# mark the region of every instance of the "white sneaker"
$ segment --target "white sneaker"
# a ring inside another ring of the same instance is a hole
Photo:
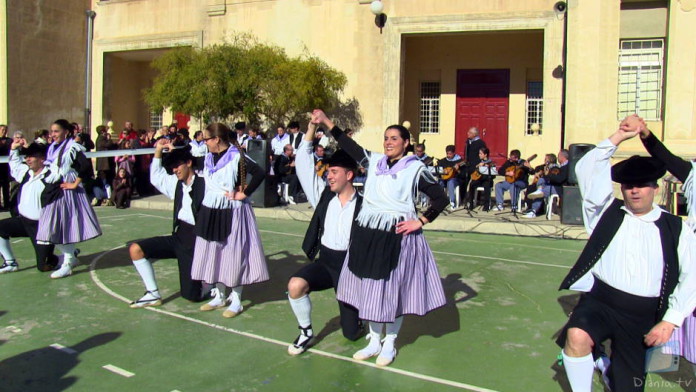
[[[130,303],[130,308],[141,308],[153,306],[159,306],[162,304],[161,297],[157,294],[150,291],[146,291],[143,297],[137,300]]]
[[[288,203],[292,205],[296,205],[297,203],[295,202],[293,197],[292,196],[288,196]]]
[[[380,354],[382,348],[380,340],[380,336],[377,334],[369,333],[366,337],[370,342],[368,346],[358,351],[353,355],[353,359],[360,360],[365,360]]]
[[[536,218],[537,216],[535,212],[534,211],[530,211],[523,215],[524,218]]]
[[[51,272],[50,278],[55,279],[63,278],[71,275],[72,273],[72,267],[69,262],[63,262],[63,263],[60,268],[52,273]]]
[[[531,193],[527,194],[527,198],[532,200],[542,198],[544,197],[544,194],[542,190],[541,189],[537,189],[537,190]]]
[[[4,262],[0,267],[0,274],[8,273],[17,271],[18,269],[18,264],[14,261],[9,262],[11,263]]]
[[[504,209],[503,205],[498,205],[495,207],[497,211],[503,211]]]
[[[209,311],[227,306],[227,301],[225,297],[223,292],[216,288],[211,289],[211,295],[213,299],[200,307],[200,311]]]
[[[396,355],[397,351],[394,346],[394,341],[395,337],[388,336],[384,339],[383,343],[382,348],[376,360],[376,365],[381,366],[387,366],[393,362]]]

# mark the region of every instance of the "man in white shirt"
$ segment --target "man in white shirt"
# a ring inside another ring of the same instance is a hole
[[[563,363],[573,392],[590,391],[595,363],[603,341],[612,339],[611,365],[607,373],[611,391],[643,391],[645,380],[645,361],[647,347],[662,345],[668,341],[674,329],[680,327],[684,319],[696,307],[696,237],[680,219],[662,210],[653,202],[658,190],[657,180],[665,174],[665,168],[655,159],[635,156],[611,167],[610,160],[620,143],[637,135],[640,126],[636,118],[628,117],[617,131],[578,161],[576,171],[583,200],[583,212],[586,229],[592,235],[575,265],[561,285],[561,289],[570,289],[584,292],[557,341],[562,348]],[[612,180],[621,184],[622,200],[614,198]]]
[[[17,215],[0,221],[0,253],[4,259],[4,263],[0,267],[0,273],[16,272],[19,266],[13,253],[9,242],[9,238],[25,237],[29,238],[34,248],[36,256],[36,266],[39,271],[51,271],[58,265],[58,258],[53,254],[54,244],[41,244],[35,241],[41,209],[41,196],[45,187],[43,180],[49,173],[48,167],[43,165],[46,154],[46,146],[35,143],[29,145],[23,137],[15,137],[9,156],[10,175],[21,184],[17,196]],[[21,147],[27,147],[21,152],[25,155],[24,164],[19,156]]]
[[[296,151],[296,162],[297,174],[311,204],[315,209],[302,246],[309,259],[313,260],[319,252],[319,258],[316,262],[306,265],[292,276],[288,284],[288,295],[290,304],[297,319],[301,333],[288,348],[289,355],[298,355],[306,351],[313,339],[313,332],[311,324],[311,302],[309,296],[310,292],[336,288],[349,243],[352,224],[360,207],[362,200],[351,184],[357,169],[357,162],[340,149],[332,157],[325,160],[328,166],[326,181],[316,175],[312,150],[312,141],[316,124],[310,124],[308,132]],[[350,340],[356,340],[362,334],[362,326],[356,309],[339,301],[339,306],[341,325],[344,336]]]
[[[150,181],[161,193],[174,201],[173,222],[173,231],[171,235],[150,238],[131,243],[129,247],[130,257],[146,288],[144,296],[130,304],[130,308],[140,308],[161,305],[161,295],[158,289],[153,268],[150,259],[162,259],[177,258],[178,264],[181,296],[190,301],[197,302],[209,299],[209,290],[204,290],[202,283],[191,279],[191,271],[194,246],[196,237],[194,232],[195,220],[205,193],[205,179],[195,174],[192,157],[189,146],[177,149],[165,138],[156,143],[154,157],[150,167]],[[163,151],[166,147],[170,152],[163,159]],[[170,168],[173,174],[167,174],[165,167]]]
[[[289,139],[288,143],[292,145],[293,149],[293,153],[298,148],[301,142],[304,137],[303,133],[299,131],[300,126],[298,121],[293,121],[289,123],[288,127]]]
[[[246,141],[247,141],[249,137],[250,136],[246,134],[246,123],[244,122],[237,122],[235,125],[235,130],[238,144],[241,146],[246,146]]]

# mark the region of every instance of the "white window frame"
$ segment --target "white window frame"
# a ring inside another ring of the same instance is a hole
[[[157,110],[151,109],[149,113],[149,124],[150,128],[154,128],[158,130],[163,126],[163,111],[161,110]]]
[[[525,135],[529,136],[537,134],[541,136],[543,129],[543,81],[527,81],[526,100],[526,110],[525,111],[526,117],[525,121],[526,127]],[[540,128],[536,132],[532,129],[532,124],[538,124]]]
[[[660,121],[662,117],[664,78],[664,39],[658,37],[657,39],[621,40],[619,49],[618,70],[617,117],[621,121],[625,116],[636,113],[646,120]]]
[[[440,116],[441,89],[441,85],[440,81],[424,81],[420,83],[420,98],[419,103],[420,115],[420,134],[438,134],[440,131],[439,127],[440,123],[439,114]]]

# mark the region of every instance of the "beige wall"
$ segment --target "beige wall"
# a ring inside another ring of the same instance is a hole
[[[8,80],[7,107],[11,129],[22,129],[31,133],[40,128],[48,128],[53,120],[63,118],[80,123],[84,123],[84,108],[85,50],[86,23],[85,11],[89,9],[90,0],[53,1],[23,0],[9,2],[7,9],[7,54]]]
[[[113,121],[115,131],[120,132],[126,121],[131,121],[137,129],[147,129],[149,125],[149,110],[143,99],[142,90],[151,86],[151,82],[157,72],[152,69],[147,61],[133,61],[121,58],[110,52],[105,59],[105,73],[111,76],[105,81],[104,98],[105,117]]]
[[[428,151],[433,156],[444,156],[444,147],[455,142],[456,110],[456,78],[458,69],[510,69],[509,131],[509,148],[520,148],[528,152],[534,143],[525,141],[525,105],[527,80],[542,81],[543,53],[543,31],[527,31],[466,34],[441,36],[422,36],[408,37],[405,42],[404,113],[403,118],[412,122],[414,131],[419,129],[419,89],[421,81],[441,81],[440,134],[421,134],[420,139],[426,138]],[[538,137],[530,137],[534,142],[538,142]]]

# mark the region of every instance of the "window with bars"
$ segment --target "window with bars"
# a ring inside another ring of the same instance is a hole
[[[439,118],[440,96],[440,82],[421,82],[420,87],[420,133],[439,133]]]
[[[163,113],[160,109],[160,111],[155,110],[151,110],[150,112],[149,123],[151,128],[154,128],[159,130],[162,126],[163,124]]]
[[[619,54],[618,111],[617,115],[618,119],[622,119],[626,116],[635,113],[647,120],[660,120],[662,109],[664,39],[652,39],[650,40],[621,40]]]
[[[526,108],[526,135],[532,135],[536,134],[541,135],[543,127],[542,128],[543,118],[543,82],[531,81],[527,81]]]

